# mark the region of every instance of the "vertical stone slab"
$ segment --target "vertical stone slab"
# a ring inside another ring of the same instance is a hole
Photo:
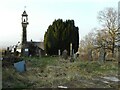
[[[100,49],[99,57],[99,61],[104,62],[105,60],[106,53],[105,50],[105,46],[102,46]]]
[[[70,55],[72,58],[72,43],[70,43]]]
[[[43,56],[41,54],[41,48],[39,51],[39,57]]]
[[[92,49],[89,49],[88,52],[88,57],[89,61],[92,61],[93,60],[92,55]]]
[[[62,53],[62,57],[65,59],[69,58],[68,57],[67,52],[67,50],[64,50]]]
[[[58,56],[60,56],[61,55],[60,48],[58,51]]]

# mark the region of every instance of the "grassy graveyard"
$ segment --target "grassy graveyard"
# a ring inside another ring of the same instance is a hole
[[[69,59],[65,60],[60,57],[46,57],[38,58],[31,57],[27,58],[23,58],[26,60],[26,72],[22,73],[16,72],[13,66],[2,68],[2,73],[3,77],[2,78],[3,88],[56,88],[59,86],[65,86],[69,88],[118,88],[118,82],[111,81],[104,78],[105,77],[118,77],[118,63],[115,61],[111,61],[103,63],[96,61],[86,61],[80,60],[78,57],[74,62],[70,62],[70,60]]]

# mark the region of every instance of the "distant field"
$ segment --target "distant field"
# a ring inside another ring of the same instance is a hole
[[[44,57],[42,58],[23,58],[25,59],[27,63],[26,62],[27,71],[23,73],[16,72],[13,68],[14,67],[7,68],[3,68],[3,88],[42,88],[56,88],[59,86],[65,86],[69,88],[118,88],[118,83],[104,79],[103,77],[118,77],[118,66],[117,62],[111,62],[101,63],[97,61],[81,61],[78,59],[75,60],[75,62],[70,62],[69,60],[65,60],[61,58],[57,57]]]

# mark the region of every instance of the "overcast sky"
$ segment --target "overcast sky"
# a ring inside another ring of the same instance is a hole
[[[24,6],[26,6],[26,8],[25,9],[28,15],[28,20],[29,24],[27,28],[27,39],[29,42],[32,38],[33,41],[40,41],[44,39],[44,34],[48,27],[55,19],[60,19],[58,18],[65,20],[69,19],[73,19],[75,21],[75,25],[79,27],[79,31],[80,39],[82,38],[90,32],[94,27],[98,27],[99,25],[97,18],[98,12],[102,10],[107,7],[112,7],[116,9],[117,9],[119,0],[1,0],[0,3],[0,48],[2,48],[8,46],[17,44],[18,40],[19,41],[21,42],[22,36],[21,14],[22,14],[24,10]]]

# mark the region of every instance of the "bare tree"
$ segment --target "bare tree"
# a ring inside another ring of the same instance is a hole
[[[79,50],[80,54],[81,52],[85,52],[83,53],[86,54],[89,60],[93,60],[92,57],[92,52],[94,48],[95,34],[93,31],[92,29],[92,31],[88,33],[89,34],[85,36],[84,39],[81,40]]]
[[[98,17],[98,19],[102,25],[105,31],[108,32],[109,36],[108,34],[109,37],[110,35],[109,40],[107,43],[111,44],[111,46],[112,56],[114,56],[115,43],[118,30],[117,25],[117,11],[113,8],[107,8],[104,10],[99,12]]]

